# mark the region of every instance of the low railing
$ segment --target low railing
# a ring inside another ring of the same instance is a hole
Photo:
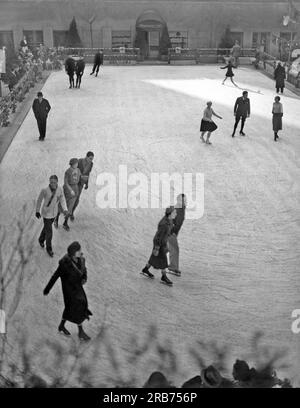
[[[68,48],[58,47],[57,50],[62,59],[66,59],[68,55],[76,55],[84,57],[86,61],[92,63],[94,58],[94,55],[100,50],[103,54],[104,63],[114,64],[119,65],[136,63],[140,57],[140,48],[128,48],[124,47],[112,48]]]
[[[168,62],[175,60],[194,60],[197,64],[203,61],[211,60],[211,62],[223,62],[225,59],[230,57],[232,50],[231,48],[198,48],[194,49],[175,47],[177,48],[168,48]],[[241,48],[239,57],[254,57],[256,52],[255,48]]]

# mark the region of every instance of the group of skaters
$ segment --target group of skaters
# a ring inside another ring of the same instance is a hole
[[[239,124],[241,121],[241,125],[239,134],[242,136],[246,136],[244,129],[246,119],[250,117],[250,101],[247,91],[243,91],[242,96],[237,98],[235,102],[233,112],[235,117],[235,121],[232,134],[231,136],[234,137]],[[204,143],[210,145],[212,144],[210,140],[211,135],[218,127],[212,119],[212,116],[222,119],[212,108],[212,102],[208,101],[203,113],[203,115],[200,126],[200,140]],[[272,110],[272,125],[274,136],[274,141],[277,142],[279,138],[278,133],[282,128],[283,107],[280,96],[277,95],[274,99]],[[285,69],[279,62],[274,73],[276,84],[275,83],[277,94],[280,90],[282,94],[285,86],[284,80],[285,78]],[[222,83],[223,85],[227,78],[230,78],[233,84],[237,87],[236,83],[231,79],[234,75],[232,71],[232,64],[230,60],[225,67],[221,67],[221,69],[227,68],[226,76]],[[207,132],[206,140],[204,137]]]
[[[85,62],[83,57],[75,57],[69,56],[65,62],[65,70],[69,78],[69,88],[80,88],[82,78],[85,68]],[[101,65],[103,65],[103,53],[99,50],[94,57],[94,63],[92,71],[90,75],[96,74],[95,75],[97,78],[99,71]],[[76,83],[74,86],[74,76],[76,73]]]
[[[63,189],[58,184],[58,177],[55,175],[50,176],[49,184],[46,188],[42,189],[38,197],[36,207],[36,216],[38,219],[43,218],[43,228],[38,239],[39,244],[43,249],[46,243],[46,250],[50,258],[54,256],[52,247],[53,225],[58,228],[59,217],[62,212],[64,216],[63,228],[69,232],[68,220],[75,221],[74,212],[79,203],[82,190],[88,188],[89,177],[93,166],[94,152],[88,151],[85,158],[78,159],[73,157],[69,163],[70,167],[65,171]],[[67,253],[59,262],[59,266],[51,278],[44,290],[43,294],[47,296],[55,283],[59,277],[62,283],[62,288],[65,307],[63,312],[62,319],[58,327],[59,332],[66,336],[71,336],[71,333],[66,329],[65,324],[68,321],[78,325],[78,335],[80,340],[89,342],[90,338],[84,331],[82,325],[83,321],[89,318],[92,314],[88,308],[88,301],[83,286],[87,280],[87,272],[83,255],[79,242],[75,241],[68,246]]]

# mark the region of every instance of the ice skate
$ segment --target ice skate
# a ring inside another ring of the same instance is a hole
[[[142,270],[141,274],[147,277],[147,278],[154,279],[154,275],[149,271],[147,267],[146,267]]]
[[[160,283],[161,282],[163,284],[170,286],[174,285],[172,284],[174,283],[170,280],[169,279],[166,275],[162,275]]]
[[[242,131],[240,131],[240,135],[243,136],[245,136],[245,133]]]
[[[39,244],[41,247],[42,248],[46,247],[45,246],[44,242],[43,242],[39,240],[38,239]]]
[[[80,341],[81,341],[85,342],[91,340],[91,338],[82,330],[78,335]]]
[[[168,269],[168,273],[170,273],[176,276],[181,276],[181,271],[176,269],[170,268]]]
[[[49,249],[47,248],[46,250],[49,256],[52,257],[54,256],[54,254],[52,250],[53,249]]]
[[[70,335],[71,337],[71,334],[65,327],[60,325],[58,328],[58,329],[59,334],[62,334],[69,337]]]

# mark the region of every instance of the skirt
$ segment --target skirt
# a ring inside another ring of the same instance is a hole
[[[272,121],[273,127],[273,131],[276,132],[280,130],[282,130],[282,114],[280,113],[275,113],[274,112]]]
[[[212,132],[216,130],[217,129],[217,125],[213,122],[210,122],[202,119],[200,127],[200,131],[203,132]]]
[[[168,266],[168,259],[167,255],[168,251],[168,247],[166,246],[161,246],[159,250],[159,252],[158,256],[154,256],[152,253],[148,262],[153,268],[158,269],[166,269]]]

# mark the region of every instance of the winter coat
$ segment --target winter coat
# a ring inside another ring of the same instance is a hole
[[[241,116],[245,118],[248,116],[246,115],[250,115],[250,102],[249,98],[247,98],[239,97],[238,99],[237,97],[234,107],[234,112],[236,115],[237,116]]]
[[[74,76],[75,66],[76,64],[74,59],[70,57],[66,59],[65,64],[65,70],[67,74],[72,76],[73,74]]]
[[[85,157],[78,160],[78,167],[81,172],[80,185],[88,185],[89,177],[91,171],[93,167],[93,162],[88,162]]]
[[[177,236],[183,224],[185,217],[185,213],[186,209],[185,207],[179,208],[176,207],[176,216],[174,220],[173,221],[173,229],[172,227],[171,233],[173,233]]]
[[[173,221],[168,219],[165,215],[158,224],[158,228],[153,240],[153,247],[159,250],[158,256],[153,256],[153,252],[149,260],[149,264],[156,269],[164,269],[168,267],[167,253],[169,252],[168,247],[168,239],[171,233],[173,225]]]
[[[227,71],[225,75],[227,77],[232,77],[234,76],[233,69],[232,71],[233,65],[230,63],[228,64],[224,67],[219,68],[222,69],[227,69]]]
[[[85,62],[82,58],[81,60],[77,61],[76,66],[76,75],[83,75],[85,67]]]
[[[286,75],[285,68],[282,66],[277,66],[274,72],[274,76],[276,83],[276,88],[283,88],[285,85],[285,81]]]
[[[38,98],[36,98],[33,103],[32,108],[36,119],[39,120],[43,120],[47,119],[48,114],[51,109],[51,107],[47,99],[42,99],[42,101],[40,103]]]
[[[97,52],[94,57],[94,64],[101,65],[103,64],[103,54],[99,52]]]
[[[66,205],[64,196],[61,187],[57,187],[57,188],[53,193],[49,186],[46,188],[41,190],[37,202],[36,208],[36,212],[40,212],[41,205],[43,201],[42,207],[41,214],[43,218],[50,219],[55,218],[58,212],[58,205],[59,203],[63,211],[66,211]]]
[[[92,314],[88,308],[88,303],[86,295],[82,285],[87,281],[87,271],[85,265],[85,260],[83,257],[79,258],[77,264],[67,253],[59,262],[59,266],[51,278],[44,290],[44,294],[48,294],[59,277],[61,280],[64,302],[65,307],[62,318],[76,324],[80,324]]]

